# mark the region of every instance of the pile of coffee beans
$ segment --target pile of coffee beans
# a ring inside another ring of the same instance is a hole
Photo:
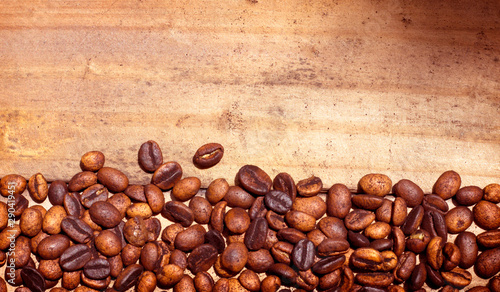
[[[313,176],[296,182],[288,173],[279,173],[273,179],[256,165],[243,165],[231,185],[225,177],[216,179],[203,189],[198,177],[184,177],[181,165],[174,161],[164,162],[160,146],[155,141],[148,141],[139,148],[138,162],[141,169],[152,174],[151,183],[144,185],[131,185],[127,176],[118,169],[105,166],[105,155],[99,151],[85,152],[80,161],[81,171],[68,180],[48,183],[40,172],[27,179],[17,174],[6,175],[0,179],[0,192],[8,201],[0,203],[0,263],[6,270],[0,281],[0,291],[46,291],[134,291],[144,292],[164,290],[209,292],[214,291],[423,291],[429,289],[444,291],[500,291],[500,185],[493,183],[483,188],[475,186],[461,186],[461,176],[454,171],[446,171],[436,180],[431,194],[425,194],[418,185],[405,178],[394,184],[387,175],[372,173],[360,178],[356,192],[341,183],[325,188],[320,177]],[[198,148],[191,162],[201,169],[212,167],[221,161],[225,150],[220,144],[210,143]],[[485,287],[469,287],[474,277],[489,279]],[[38,204],[48,199],[52,205],[48,210]],[[471,232],[470,226],[476,226],[483,230]],[[33,200],[28,200],[24,194],[26,189]]]

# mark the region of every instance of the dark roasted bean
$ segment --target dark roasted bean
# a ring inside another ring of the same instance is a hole
[[[193,157],[193,164],[197,167],[203,169],[209,168],[214,166],[219,163],[222,158],[224,153],[224,149],[222,145],[218,143],[209,143],[200,147],[196,152]]]
[[[149,140],[141,145],[138,152],[138,161],[139,165],[145,172],[149,172],[151,173],[155,171],[159,167],[163,164],[163,157],[161,149],[157,142],[153,141],[154,140]]]
[[[236,176],[237,181],[244,189],[253,194],[257,195],[262,196],[269,192],[273,183],[271,179],[268,174],[258,167],[254,165],[246,165],[241,167]]]

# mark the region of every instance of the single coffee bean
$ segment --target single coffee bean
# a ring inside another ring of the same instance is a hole
[[[100,232],[98,236],[95,239],[95,246],[100,253],[106,256],[110,257],[115,256],[121,252],[122,248],[121,241],[115,233],[108,229]]]
[[[321,274],[321,275],[330,273],[342,267],[345,263],[346,259],[345,255],[339,255],[335,256],[332,256],[324,258],[316,262],[312,267],[312,271],[317,274]]]
[[[40,257],[44,259],[49,260],[59,258],[70,245],[70,240],[66,235],[60,234],[56,234],[48,237],[42,240],[39,244],[37,250]]]
[[[407,280],[411,277],[412,273],[416,266],[416,255],[412,252],[410,251],[406,251],[399,257],[397,266],[396,267],[393,272],[394,277],[397,281],[402,282]]]
[[[23,234],[29,237],[33,237],[36,235],[41,231],[42,227],[42,220],[43,220],[41,212],[34,208],[30,207],[25,210],[21,216],[21,218],[19,224],[20,229]]]
[[[260,291],[260,289],[261,283],[258,274],[253,271],[249,270],[245,270],[239,275],[238,279],[242,286],[246,289],[250,291],[256,291],[254,292]]]
[[[71,215],[80,218],[82,217],[84,212],[84,208],[81,204],[78,193],[68,193],[64,195],[63,204],[64,207],[68,215]]]
[[[318,255],[326,257],[326,256],[330,256],[342,254],[347,252],[349,248],[349,243],[346,239],[342,238],[328,238],[324,240],[318,245],[317,250]]]
[[[88,261],[91,260],[92,256],[90,248],[85,244],[75,244],[68,248],[61,254],[60,259],[60,264],[62,268],[66,271],[75,271],[83,268]]]
[[[322,180],[318,177],[314,176],[309,177],[309,178],[301,180],[297,182],[296,187],[298,194],[304,197],[309,197],[317,195],[321,190],[322,190],[323,186]]]
[[[443,260],[442,270],[449,271],[455,268],[459,265],[461,258],[461,254],[460,250],[458,246],[450,242],[446,242],[443,249],[444,262]]]
[[[296,284],[299,288],[310,291],[315,289],[319,284],[319,277],[317,276],[309,269],[310,270],[300,271],[298,272],[298,276],[296,279]]]
[[[138,152],[138,161],[140,168],[146,172],[152,173],[160,167],[163,163],[163,157],[161,149],[157,142],[153,141],[154,140],[149,140],[141,145]]]
[[[7,197],[10,195],[17,196],[21,194],[25,191],[27,184],[27,180],[23,176],[15,174],[9,174],[1,178],[0,183],[0,194],[5,197]]]
[[[283,285],[288,286],[294,285],[298,276],[296,271],[292,268],[289,266],[282,263],[275,263],[268,268],[268,274],[278,276],[280,279]]]
[[[178,182],[182,177],[182,172],[183,174],[182,168],[179,163],[174,161],[170,161],[163,164],[157,168],[152,177],[151,183],[163,190],[167,190],[173,188],[176,182]]]
[[[469,285],[472,281],[472,275],[467,271],[460,268],[456,268],[450,271],[442,271],[441,274],[443,278],[447,283],[456,288],[461,289]]]
[[[425,264],[425,268],[426,268],[428,284],[433,288],[438,288],[444,286],[445,284],[444,280],[439,271],[437,270],[432,269],[428,264]]]
[[[225,269],[231,272],[237,273],[241,271],[246,264],[248,257],[248,250],[243,243],[230,243],[226,248],[220,257],[221,262],[221,266]]]
[[[173,291],[174,292],[196,292],[193,279],[188,275],[184,275],[178,283],[174,286]]]
[[[420,205],[423,200],[424,196],[423,190],[415,183],[411,181],[406,179],[402,179],[397,183],[393,187],[393,191],[396,196],[403,198],[406,202],[408,207],[412,208]]]
[[[406,248],[411,251],[417,254],[423,252],[426,248],[431,239],[429,232],[423,229],[420,229],[410,235],[406,241]]]
[[[327,208],[327,215],[341,219],[345,218],[348,215],[352,205],[351,198],[351,193],[345,185],[341,184],[334,184],[328,191],[326,200]]]
[[[314,217],[306,213],[298,211],[290,211],[285,214],[285,219],[289,226],[303,232],[307,232],[312,230],[315,228],[316,220]]]
[[[200,272],[195,275],[195,276],[193,280],[196,291],[201,292],[212,292],[215,283],[212,277],[209,273],[205,272]]]
[[[110,267],[109,263],[106,259],[102,258],[97,258],[89,261],[85,264],[84,268],[84,272],[85,276],[91,279],[104,279],[110,275]]]
[[[297,193],[296,185],[293,179],[290,174],[282,172],[277,175],[276,176],[273,181],[273,188],[274,190],[278,190],[286,193],[293,199],[291,200],[295,200]]]
[[[170,251],[165,243],[158,241],[152,241],[154,242],[149,242],[145,244],[141,251],[140,257],[140,261],[141,265],[146,269],[144,270],[153,271],[157,271],[160,266],[161,268],[162,262],[168,262],[170,257]]]
[[[315,229],[307,233],[307,235],[306,235],[309,240],[313,242],[313,243],[317,248],[321,242],[327,238],[328,238],[322,231],[318,229]]]
[[[474,222],[480,227],[486,230],[491,230],[496,229],[500,227],[500,208],[497,204],[483,200],[474,205],[473,210]]]
[[[80,197],[80,200],[83,206],[87,207],[85,208],[89,208],[93,205],[92,204],[98,201],[106,201],[108,198],[108,192],[106,188],[102,185],[100,184],[96,184],[89,187],[83,191]]]
[[[30,177],[28,184],[28,190],[30,195],[33,199],[36,202],[40,203],[44,201],[47,197],[48,195],[48,186],[47,182],[45,178],[41,173],[38,173]]]
[[[272,190],[265,195],[264,200],[267,209],[271,210],[279,214],[284,214],[289,211],[292,207],[293,202],[291,197],[286,193],[280,191],[274,190]]]
[[[128,243],[138,247],[142,247],[147,242],[148,238],[149,231],[147,230],[145,222],[141,216],[136,216],[129,219],[125,224],[123,230],[123,234]]]
[[[48,189],[48,198],[51,204],[54,205],[63,205],[63,200],[65,195],[69,192],[67,184],[64,181],[60,180],[56,180],[51,183]]]
[[[179,201],[185,201],[189,200],[196,195],[200,188],[201,182],[199,178],[195,177],[187,177],[183,178],[174,184],[171,194],[172,198]]]
[[[209,143],[200,147],[196,152],[193,157],[193,164],[200,169],[204,169],[209,168],[214,166],[220,162],[223,156],[224,152],[224,148],[221,144],[217,143]]]
[[[355,267],[367,271],[377,271],[382,268],[383,260],[382,254],[378,251],[372,248],[358,248],[351,254],[350,260],[351,264]]]
[[[467,186],[459,189],[455,195],[455,199],[457,203],[463,206],[471,206],[479,202],[483,197],[483,190],[480,188],[476,186]]]
[[[311,268],[314,262],[315,250],[315,246],[310,240],[306,239],[302,239],[295,245],[292,251],[291,256],[293,263],[299,270],[303,271],[307,270]]]
[[[121,255],[122,261],[124,266],[128,266],[132,264],[134,264],[140,259],[141,253],[141,247],[138,247],[131,244],[126,244],[121,251]]]
[[[318,219],[322,218],[325,215],[327,207],[325,201],[319,196],[313,196],[311,197],[300,197],[296,198],[293,202],[292,209],[293,210],[304,212]]]
[[[138,202],[146,202],[145,189],[146,188],[142,185],[130,185],[122,192],[131,199]]]
[[[267,212],[265,217],[268,223],[269,228],[271,228],[275,230],[280,230],[288,227],[288,226],[283,215],[280,215],[271,210],[270,210]]]
[[[383,271],[388,272],[394,270],[397,266],[398,262],[398,258],[396,254],[392,251],[388,250],[385,250],[381,252],[381,254],[383,258],[383,263],[381,269]]]
[[[383,174],[372,173],[366,175],[362,177],[358,183],[358,190],[360,193],[364,193],[372,195],[383,196],[387,195],[391,192],[392,182],[389,177]]]
[[[81,270],[78,270],[70,272],[67,271],[63,272],[63,276],[61,282],[61,286],[66,289],[69,290],[73,290],[80,286],[81,274],[84,272]]]
[[[153,214],[153,212],[148,204],[143,202],[132,203],[127,209],[126,212],[128,218],[139,216],[145,219],[146,219],[150,218]]]
[[[500,247],[500,230],[496,229],[498,230],[489,230],[481,233],[477,235],[477,242],[482,246],[486,248],[493,248]]]
[[[357,273],[355,277],[355,281],[360,284],[364,286],[379,287],[384,288],[389,286],[393,282],[394,278],[394,276],[390,273],[377,272],[374,272],[370,273]]]
[[[281,281],[279,277],[275,275],[269,275],[262,280],[261,285],[261,291],[264,292],[277,292],[281,285]],[[216,291],[214,290],[214,292],[218,292]]]
[[[493,291],[496,292],[500,291],[500,276],[496,276],[492,278],[491,278],[489,282],[488,283],[488,288],[493,292]]]
[[[152,292],[156,289],[157,283],[156,275],[153,272],[149,271],[144,271],[139,278],[136,285],[136,290],[140,292]]]
[[[431,210],[437,211],[443,215],[448,211],[449,207],[445,200],[439,196],[434,194],[425,195],[422,205],[426,211]]]
[[[98,178],[96,174],[94,172],[88,171],[83,171],[76,174],[72,177],[68,183],[68,190],[71,192],[78,192],[93,185],[97,183]]]
[[[344,222],[340,219],[333,217],[324,217],[319,221],[317,225],[320,230],[328,237],[332,238],[336,237],[347,238],[347,234],[348,232],[344,225]]]
[[[421,224],[421,228],[429,232],[431,238],[434,237],[439,236],[446,241],[448,232],[447,229],[445,218],[441,213],[435,210],[428,210],[424,212],[424,216]]]
[[[211,182],[208,187],[205,194],[206,198],[211,204],[215,204],[219,202],[219,201],[223,199],[229,189],[229,185],[225,178],[218,178]]]
[[[366,228],[365,227],[364,233],[368,238],[375,239],[382,239],[388,236],[391,232],[391,227],[388,223],[382,222],[375,222]]]
[[[124,267],[121,255],[115,255],[117,256],[107,258],[110,268],[110,276],[114,278],[116,278],[123,269]]]
[[[175,246],[174,245],[175,239],[178,233],[184,230],[184,227],[179,223],[174,223],[176,224],[171,224],[166,227],[165,228],[162,232],[161,237],[162,241],[165,242],[170,250],[174,250]]]
[[[6,261],[12,266],[13,264],[17,268],[21,268],[27,265],[31,258],[30,239],[24,236],[18,236],[15,241],[11,244],[7,253],[7,257]]]
[[[204,243],[205,238],[204,237],[206,232],[205,228],[201,225],[195,224],[178,233],[175,239],[174,244],[175,248],[185,252],[191,252],[195,247],[199,246]]]
[[[170,201],[165,204],[163,209],[161,212],[162,216],[173,222],[178,222],[184,227],[189,227],[193,223],[194,219],[194,215],[193,211],[181,202],[175,201]],[[212,213],[212,217],[215,211],[215,207]]]
[[[427,247],[426,254],[427,262],[432,268],[436,270],[440,269],[443,263],[444,259],[443,253],[444,241],[441,237],[435,237],[433,238],[432,238]]]
[[[294,246],[294,245],[288,242],[280,241],[274,244],[271,249],[271,252],[276,262],[284,263],[288,265],[291,263],[291,256]]]
[[[212,206],[208,200],[204,198],[199,196],[196,196],[191,199],[189,203],[189,207],[193,212],[194,217],[194,221],[200,224],[208,224],[210,220],[212,210]]]
[[[489,201],[493,203],[500,203],[500,184],[494,183],[487,185],[483,190],[483,198],[484,200]]]
[[[411,274],[409,287],[414,291],[419,289],[422,288],[423,284],[424,284],[427,277],[427,273],[426,268],[424,263],[419,263],[415,268]]]
[[[250,217],[246,211],[241,208],[237,207],[229,210],[226,214],[224,218],[225,226],[231,233],[236,234],[243,234],[249,228],[250,224]]]
[[[459,174],[452,170],[450,170],[445,172],[438,178],[433,187],[433,193],[436,194],[445,200],[449,199],[455,195],[459,189],[461,184],[461,178]]]
[[[483,252],[478,256],[475,264],[474,269],[477,275],[482,278],[486,279],[491,277],[497,274],[500,270],[500,248],[493,248],[495,249],[490,249]]]
[[[21,235],[21,230],[18,224],[16,224],[11,227],[12,226],[8,226],[0,232],[0,250],[4,250],[8,249],[13,240]]]
[[[78,218],[74,216],[66,216],[61,222],[61,229],[73,240],[79,243],[87,243],[91,239],[93,235],[93,231],[91,227],[87,224]]]
[[[460,250],[461,257],[459,265],[462,269],[467,269],[473,266],[476,261],[478,253],[478,246],[476,242],[476,235],[470,232],[465,231],[457,235],[454,243]]]
[[[255,201],[255,197],[254,197],[249,193],[242,188],[238,186],[230,186],[227,191],[223,199],[226,201],[228,206],[231,207],[237,207],[245,209],[249,209]]]
[[[117,193],[122,192],[126,189],[129,184],[129,181],[127,177],[124,173],[117,169],[109,167],[102,167],[97,173],[97,177],[101,184],[105,186],[110,192]]]
[[[159,287],[167,289],[172,287],[179,282],[182,278],[184,274],[184,271],[178,266],[174,264],[168,264],[161,267],[161,268],[157,274],[157,282]]]
[[[383,199],[383,201],[382,205],[378,208],[377,208],[375,212],[377,222],[378,221],[387,223],[391,223],[392,219],[393,206],[393,202],[387,199]]]
[[[472,212],[467,207],[461,206],[457,206],[449,211],[445,216],[445,221],[448,232],[452,234],[456,234],[464,231],[471,225],[473,221],[473,217]]]
[[[206,232],[204,238],[205,238],[205,242],[214,246],[219,254],[223,252],[225,248],[225,240],[221,233],[215,230],[208,230],[210,231]],[[263,235],[264,239],[265,241],[265,237]]]
[[[261,273],[266,272],[270,265],[274,264],[274,260],[271,254],[268,250],[265,249],[261,249],[257,251],[249,251],[248,254],[248,258],[246,266],[249,269],[254,271],[258,273]]]
[[[389,250],[393,248],[393,240],[389,239],[376,239],[370,243],[369,247],[373,248],[379,251]]]
[[[319,288],[323,290],[330,290],[338,286],[340,286],[340,284],[342,280],[342,272],[340,268],[322,276],[319,280]],[[354,279],[354,274],[353,277]]]
[[[297,230],[293,228],[285,228],[283,229],[282,229],[277,232],[277,236],[279,240],[283,240],[291,243],[294,244],[298,243],[300,240],[305,239],[307,238],[306,234]]]
[[[84,171],[90,171],[95,172],[102,168],[105,162],[105,157],[103,153],[99,151],[91,151],[82,155],[80,162],[80,168]]]
[[[42,275],[41,275],[37,269],[30,267],[26,267],[21,270],[21,275],[23,282],[23,284],[33,292],[42,292],[46,290],[45,280]]]
[[[244,189],[253,194],[259,196],[263,196],[270,191],[273,182],[269,175],[257,166],[253,165],[246,165],[241,167],[236,176],[236,180]]]
[[[85,287],[92,290],[89,291],[96,290],[105,290],[109,285],[111,281],[111,277],[108,276],[107,278],[98,280],[87,278],[83,272],[81,275],[81,280],[82,286],[80,287]],[[75,292],[79,292],[77,287],[77,289],[75,289]]]
[[[165,203],[165,198],[163,193],[161,189],[156,186],[152,184],[148,184],[144,186],[144,192],[146,199],[146,200],[154,214],[160,213],[162,210]]]
[[[353,247],[357,248],[364,247],[368,247],[370,244],[370,242],[368,238],[364,235],[360,233],[357,233],[350,231],[348,233],[348,239],[352,246]]]
[[[188,267],[190,271],[194,274],[207,271],[210,269],[217,259],[218,253],[216,248],[210,244],[202,244],[197,247],[191,252],[187,258]]]
[[[125,291],[129,289],[135,285],[139,279],[139,276],[143,273],[143,269],[144,270],[142,266],[137,264],[132,264],[124,269],[118,276],[113,286],[113,289],[120,292]]]
[[[259,217],[261,218],[257,218],[251,222],[248,229],[245,234],[244,242],[248,250],[258,250],[264,247],[266,237],[265,236],[268,231],[268,224],[265,218]]]
[[[375,215],[373,212],[365,210],[359,209],[355,209],[349,213],[345,218],[344,220],[346,228],[352,231],[360,231],[364,229],[370,225],[375,219]]]
[[[361,195],[355,195],[351,197],[352,202],[356,207],[361,209],[373,211],[379,208],[384,202],[384,198],[379,196],[373,195],[359,194]]]
[[[61,232],[61,223],[63,219],[67,216],[67,214],[64,207],[57,205],[56,206],[52,206],[47,212],[44,217],[42,223],[42,230],[47,233],[50,234],[57,234]]]
[[[11,213],[15,216],[15,218],[19,218],[22,214],[29,206],[29,202],[23,194],[21,194],[16,196],[15,195],[14,206],[13,205],[14,212]],[[9,208],[10,210],[10,205]]]
[[[260,196],[262,197],[257,197],[252,204],[252,205],[248,211],[249,217],[250,215],[251,220],[255,220],[257,218],[261,217],[265,217],[268,210],[264,202],[264,197]]]
[[[393,203],[392,214],[392,222],[394,226],[399,226],[403,225],[406,220],[407,216],[407,204],[405,200],[400,197],[396,197]]]
[[[116,226],[121,222],[122,218],[121,213],[110,203],[106,201],[97,201],[90,207],[89,212],[91,219],[96,223],[106,228],[112,228]]]
[[[415,232],[420,226],[422,222],[424,215],[424,211],[423,206],[419,205],[412,209],[412,210],[408,215],[406,219],[401,228],[401,229],[405,235],[409,235]]]
[[[121,221],[118,225],[111,229],[110,230],[114,233],[115,233],[118,238],[120,239],[121,243],[121,247],[124,248],[127,243],[125,240],[124,233],[125,222]]]

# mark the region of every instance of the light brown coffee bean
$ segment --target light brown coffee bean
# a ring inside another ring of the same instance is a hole
[[[440,269],[443,263],[444,259],[443,253],[444,241],[441,237],[436,237],[432,238],[427,247],[426,253],[427,261],[427,262],[433,269],[438,270]]]
[[[244,271],[240,273],[238,279],[243,287],[248,290],[254,292],[260,291],[261,282],[260,281],[259,277],[254,271],[248,270],[244,270]]]
[[[144,192],[147,202],[149,205],[154,214],[156,214],[160,213],[164,206],[165,202],[165,198],[163,193],[161,189],[156,186],[152,184],[148,184],[144,186]]]
[[[444,280],[452,286],[461,289],[467,286],[471,283],[472,279],[472,275],[467,271],[460,268],[456,268],[450,271],[442,271],[441,274]]]
[[[378,208],[377,208],[375,212],[377,222],[378,221],[387,223],[391,223],[392,219],[393,206],[393,202],[387,199],[384,199],[382,205]]]
[[[483,190],[480,188],[476,186],[467,186],[459,189],[455,195],[455,199],[457,203],[463,206],[471,206],[479,202],[483,197]]]
[[[128,177],[124,173],[117,169],[109,167],[102,167],[97,173],[97,177],[101,184],[105,186],[110,192],[116,193],[123,192],[127,187],[129,183]]]
[[[138,216],[142,217],[143,219],[147,219],[151,217],[153,214],[153,212],[150,207],[148,203],[140,202],[136,203],[133,203],[128,207],[126,212],[128,217],[130,218]]]
[[[287,223],[286,223],[283,215],[280,215],[271,210],[267,211],[267,212],[265,217],[268,223],[269,228],[271,228],[275,230],[280,230],[288,227]]]
[[[195,224],[178,233],[175,239],[174,244],[175,248],[185,252],[190,252],[196,247],[204,243],[204,237],[206,232],[205,228],[201,225]]]
[[[366,210],[370,210],[373,211],[377,209],[383,204],[384,200],[384,198],[379,196],[373,195],[360,194],[352,196],[352,203],[358,208]]]
[[[344,222],[340,219],[333,217],[325,217],[318,221],[317,227],[328,237],[333,238],[338,237],[343,238],[347,238],[347,230],[345,227]]]
[[[44,201],[47,197],[48,195],[48,186],[47,182],[45,178],[41,173],[38,173],[30,177],[28,184],[28,190],[30,195],[33,199],[36,202],[40,203]]]
[[[83,272],[83,270],[78,270],[74,271],[70,271],[72,272],[64,271],[63,274],[61,282],[61,286],[65,288],[65,289],[72,290],[76,289],[80,284],[81,275]]]
[[[454,234],[459,233],[464,231],[471,226],[473,220],[473,216],[472,212],[467,207],[461,206],[457,206],[449,211],[445,216],[445,221],[447,229],[449,233]]]
[[[396,197],[393,203],[392,216],[392,224],[395,226],[399,226],[403,225],[406,220],[407,216],[407,206],[406,202],[403,198],[399,197]]]
[[[82,155],[80,162],[80,168],[84,171],[90,171],[95,172],[102,168],[105,162],[105,157],[103,153],[99,151],[91,151]]]
[[[364,229],[370,225],[375,219],[375,217],[376,217],[374,213],[370,211],[358,209],[355,209],[349,213],[345,218],[344,220],[346,228],[353,231],[360,231]]]
[[[162,231],[161,238],[167,245],[170,250],[174,250],[175,246],[174,244],[177,234],[184,230],[184,227],[179,223],[174,223],[176,224],[171,224],[169,225]]]
[[[476,261],[478,253],[478,246],[476,242],[476,235],[470,232],[465,231],[457,235],[454,242],[460,250],[461,257],[459,265],[462,269],[467,269],[473,266]]]
[[[57,206],[52,206],[47,212],[43,219],[43,228],[42,226],[43,231],[49,234],[57,234],[61,232],[61,223],[62,221],[67,215],[65,208],[63,206],[55,205]]]
[[[477,235],[477,242],[482,246],[486,248],[493,248],[500,247],[500,230],[496,229],[498,230],[489,230],[481,233]]]
[[[92,220],[99,225],[106,228],[112,228],[116,226],[120,223],[123,218],[117,208],[110,203],[106,201],[100,201],[93,204],[89,210],[89,213]]]
[[[196,291],[201,292],[211,292],[214,286],[214,281],[212,277],[209,273],[205,272],[200,272],[195,275],[194,279],[194,283]]]
[[[42,259],[50,260],[54,259],[59,258],[64,251],[70,246],[70,239],[66,235],[60,234],[54,234],[56,235],[51,235],[40,242],[37,248],[38,254]]]
[[[248,253],[247,268],[258,273],[262,273],[266,271],[274,262],[274,260],[271,254],[268,250],[265,249],[261,249],[257,251],[249,251]]]
[[[358,185],[358,190],[360,193],[364,193],[372,195],[383,196],[388,195],[391,191],[392,186],[392,182],[387,175],[375,173],[371,173],[364,176],[359,180]]]
[[[14,264],[16,268],[21,268],[29,264],[31,257],[30,239],[24,236],[20,236],[15,239],[15,241],[9,246],[9,250],[7,250],[7,257],[6,261],[10,265]]]
[[[37,249],[40,242],[45,238],[50,236],[50,235],[42,231],[35,236],[31,238],[30,243],[31,252],[35,254],[37,254]]]
[[[21,194],[25,191],[27,185],[27,181],[23,176],[15,174],[9,174],[7,175],[6,175],[0,179],[0,194],[5,197],[8,197],[9,195],[13,196],[17,196]]]
[[[480,227],[486,230],[491,230],[496,229],[500,227],[500,207],[496,204],[486,201],[482,200],[476,204],[473,208],[473,212],[474,222]]]
[[[131,244],[126,244],[123,248],[120,255],[121,255],[122,261],[124,266],[128,266],[137,263],[137,262],[140,258],[141,252],[141,247],[138,247]]]
[[[195,196],[190,200],[189,204],[189,208],[193,211],[194,217],[194,221],[200,224],[207,224],[209,223],[212,211],[212,207],[210,203],[207,199],[204,198],[199,196]]]
[[[214,205],[215,204],[222,200],[226,194],[229,188],[229,185],[225,178],[218,178],[211,182],[208,187],[205,194],[206,198],[210,203]]]
[[[296,187],[298,194],[304,197],[309,197],[317,195],[321,190],[323,188],[323,184],[321,178],[314,176],[309,177],[309,178],[301,180],[297,182]]]
[[[396,183],[393,188],[393,191],[396,196],[404,199],[407,204],[407,206],[412,208],[418,205],[423,201],[424,195],[423,191],[418,185],[411,181],[406,179],[403,179]]]
[[[241,208],[237,207],[229,210],[224,217],[224,221],[225,225],[229,231],[235,234],[242,234],[247,231],[250,225],[250,217],[246,211]]]
[[[374,223],[370,225],[364,229],[364,233],[367,237],[375,240],[378,239],[382,239],[387,237],[391,232],[391,227],[392,226],[387,223],[383,222],[374,222]]]
[[[99,252],[108,257],[115,256],[119,254],[122,248],[121,242],[117,235],[110,230],[102,230],[99,234],[95,239],[95,246]]]
[[[440,176],[435,183],[433,187],[433,193],[436,194],[445,200],[449,199],[455,195],[459,189],[461,184],[461,178],[459,174],[453,170],[449,170],[440,175]]]
[[[43,277],[48,280],[54,280],[52,281],[58,280],[62,278],[63,272],[60,265],[59,264],[59,259],[54,259],[56,260],[40,260],[38,267],[38,270]]]
[[[346,253],[349,249],[349,243],[346,239],[336,237],[338,238],[327,238],[320,243],[317,247],[317,251],[318,255],[325,257],[328,256],[332,256]]]
[[[329,189],[326,200],[327,208],[327,215],[329,216],[336,217],[341,219],[345,218],[348,214],[350,210],[352,205],[351,198],[351,193],[345,185],[341,184],[335,184]]]
[[[199,178],[195,177],[187,177],[182,179],[175,183],[171,193],[171,196],[176,200],[181,201],[183,202],[191,199],[199,191],[201,184],[201,182]]]
[[[177,201],[169,201],[165,203],[164,207],[161,212],[162,216],[173,222],[180,223],[184,227],[188,227],[192,224],[194,220],[194,216],[193,211],[189,208],[184,203]],[[213,211],[215,212],[216,207]]]
[[[23,234],[29,237],[33,237],[37,235],[41,231],[42,227],[42,222],[43,218],[41,212],[34,208],[30,207],[25,210],[21,216],[19,224],[22,234]]]
[[[483,190],[483,199],[487,201],[489,201],[493,203],[500,203],[500,184],[494,183],[487,185]]]
[[[420,229],[410,235],[406,241],[406,248],[411,251],[417,254],[423,252],[426,248],[431,239],[430,234],[426,230]]]
[[[68,190],[71,192],[78,192],[91,186],[95,184],[96,184],[98,179],[96,174],[94,172],[88,171],[83,171],[76,174],[72,177],[68,183]]]
[[[146,202],[146,199],[144,187],[143,185],[130,185],[122,192],[126,195],[131,199],[137,202]]]
[[[291,262],[291,256],[294,246],[294,245],[288,242],[280,241],[276,243],[275,243],[271,249],[271,253],[276,262],[278,262],[283,263],[289,265]]]
[[[153,272],[149,271],[144,271],[139,278],[136,285],[136,291],[139,292],[152,292],[156,289],[157,283],[156,275]]]
[[[289,226],[303,232],[307,232],[312,230],[315,228],[316,220],[314,217],[306,213],[298,211],[290,211],[285,215],[285,219]]]
[[[227,206],[232,207],[237,207],[245,209],[249,209],[252,205],[255,200],[255,199],[250,193],[246,191],[242,188],[238,186],[230,186],[227,191],[223,199],[223,200],[227,202]]]
[[[145,222],[141,216],[136,216],[129,219],[124,225],[123,234],[126,240],[131,244],[138,247],[142,247],[146,243],[148,239],[149,231],[147,230]]]
[[[9,217],[8,207],[6,203],[2,202],[0,202],[0,230],[3,230],[8,225]]]
[[[372,248],[359,248],[354,251],[350,257],[350,262],[353,266],[362,270],[369,271],[376,271],[381,270],[382,266],[384,262],[384,258],[380,252]]]
[[[446,242],[443,249],[444,262],[443,260],[442,270],[449,271],[457,267],[459,264],[462,256],[460,250],[458,246],[450,242]]]
[[[12,238],[16,238],[21,235],[21,230],[18,224],[13,225],[15,226],[8,226],[0,232],[0,250],[4,250],[8,248],[10,246]]]
[[[294,200],[292,206],[292,210],[299,211],[306,213],[316,218],[317,220],[321,218],[325,215],[327,208],[325,201],[319,196],[313,196],[309,197],[304,197],[306,198],[299,197]]]
[[[237,273],[241,271],[247,263],[248,257],[248,250],[243,243],[230,243],[226,248],[220,257],[221,265],[223,268],[232,272]]]
[[[388,287],[393,282],[394,278],[394,277],[391,273],[374,272],[372,273],[357,273],[355,277],[355,281],[361,285],[365,286],[378,287],[385,288],[383,287]]]
[[[262,280],[261,285],[261,291],[264,292],[277,292],[280,287],[282,283],[279,277],[274,275],[269,275]]]

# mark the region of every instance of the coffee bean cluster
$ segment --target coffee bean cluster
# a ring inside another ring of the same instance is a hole
[[[88,152],[81,157],[80,166],[82,170],[67,181],[47,182],[40,172],[27,179],[17,174],[6,175],[0,181],[0,194],[11,199],[6,203],[0,202],[0,264],[15,267],[5,269],[5,275],[0,280],[0,292],[14,289],[18,291],[123,291],[132,290],[144,292],[166,289],[177,291],[407,291],[425,291],[424,287],[444,291],[468,290],[474,274],[489,281],[487,287],[473,287],[468,291],[500,291],[500,184],[491,184],[482,189],[476,186],[461,186],[460,174],[447,170],[436,181],[431,194],[425,194],[419,186],[405,178],[394,184],[387,175],[373,173],[360,178],[356,192],[339,183],[325,189],[320,178],[315,176],[295,182],[288,173],[280,173],[272,179],[265,171],[255,165],[245,165],[237,172],[233,186],[224,178],[214,179],[206,189],[201,189],[201,180],[195,177],[184,177],[181,165],[174,161],[164,162],[161,148],[155,141],[148,141],[139,148],[138,162],[141,169],[152,174],[150,185],[130,185],[128,177],[118,169],[104,166],[106,157],[99,151]],[[225,150],[220,144],[210,143],[198,148],[191,162],[201,169],[212,167],[221,161]],[[40,203],[48,199],[53,206],[47,210],[40,205],[31,205],[23,194],[26,188],[34,202]],[[473,223],[484,230],[477,235],[467,230]],[[159,216],[167,218],[168,226],[162,226]],[[8,252],[15,245],[15,253]]]

